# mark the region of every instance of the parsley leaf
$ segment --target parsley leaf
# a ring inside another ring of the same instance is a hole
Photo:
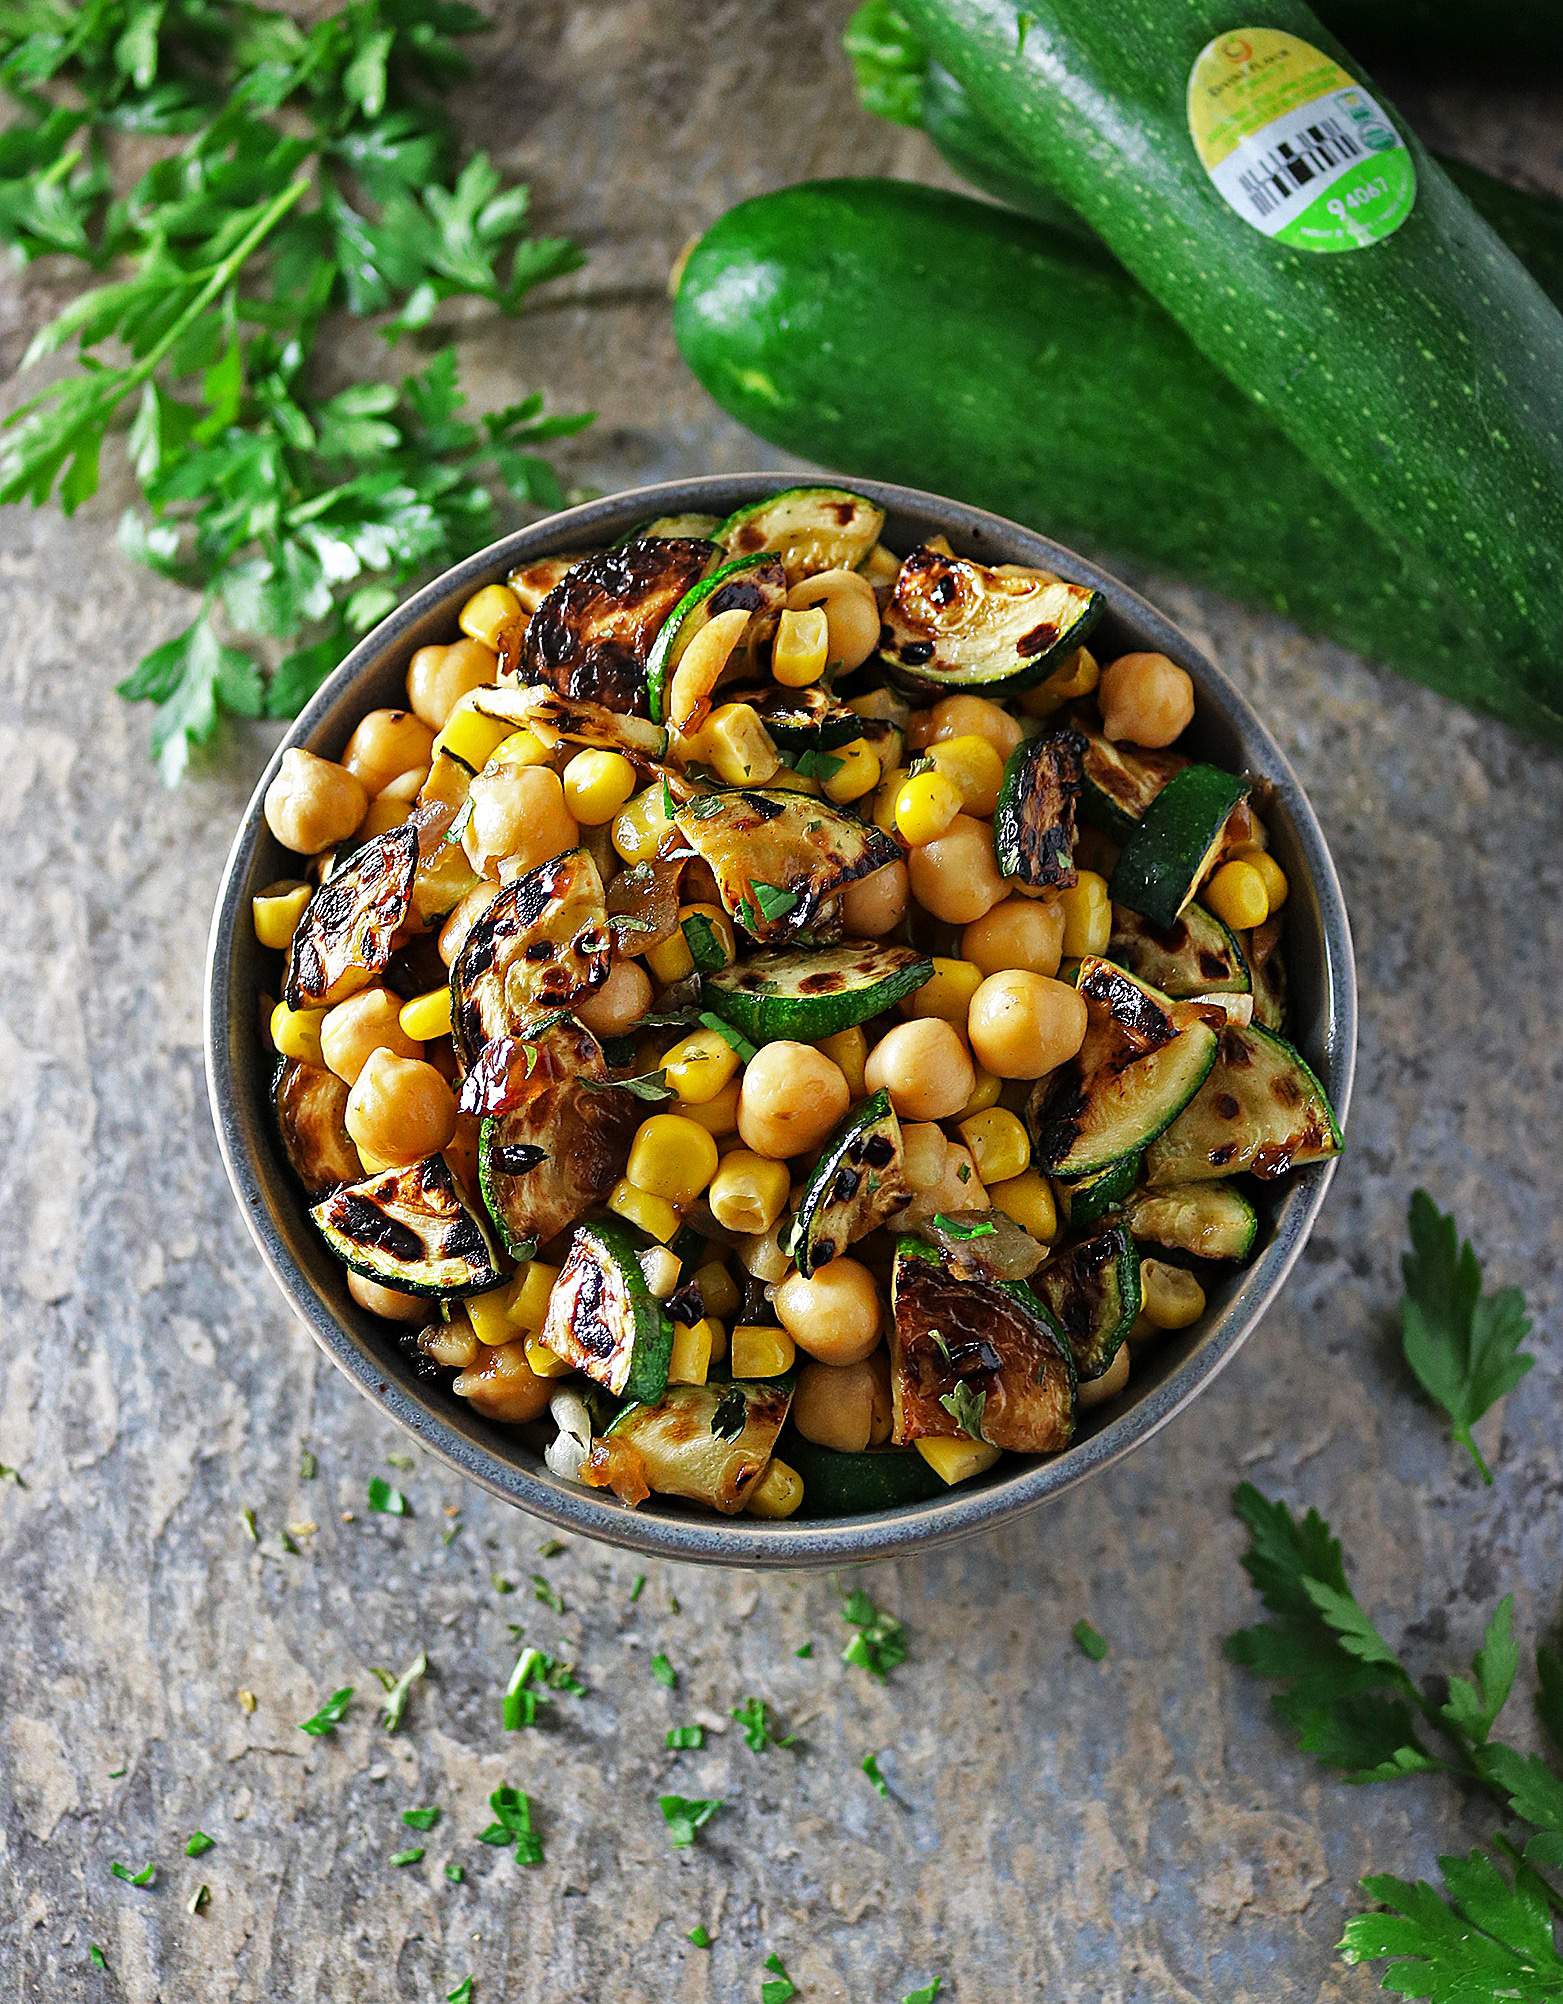
[[[367,1491],[368,1504],[371,1511],[398,1517],[406,1517],[412,1513],[405,1495],[378,1475],[369,1480]]]
[[[139,1888],[149,1887],[155,1883],[157,1872],[156,1864],[150,1862],[139,1870],[134,1872],[117,1860],[110,1863],[110,1872],[114,1877]]]
[[[721,1799],[689,1798],[674,1794],[659,1796],[659,1806],[669,1832],[670,1840],[674,1848],[689,1848],[694,1844],[698,1833],[724,1805]]]
[[[987,1396],[986,1391],[974,1391],[966,1381],[958,1381],[949,1393],[940,1394],[939,1402],[965,1433],[975,1440],[984,1441],[983,1423]]]
[[[942,1987],[943,1978],[935,1977],[930,1983],[906,1995],[901,2004],[935,2004]]]
[[[772,1746],[788,1749],[796,1744],[796,1735],[778,1736],[771,1727],[766,1701],[756,1698],[749,1698],[733,1709],[731,1716],[743,1727],[745,1742],[752,1751],[761,1752]]]
[[[1072,1632],[1074,1640],[1083,1654],[1093,1661],[1098,1662],[1105,1660],[1109,1652],[1109,1642],[1083,1617],[1075,1623]]]
[[[402,1811],[402,1820],[405,1825],[426,1833],[437,1826],[441,1818],[441,1811],[437,1805],[406,1810]]]
[[[94,1967],[101,1970],[107,1970],[108,1966],[104,1953],[98,1944],[91,1943],[88,1952],[89,1960]]]
[[[421,1862],[425,1855],[425,1847],[410,1847],[392,1855],[388,1861],[392,1867],[406,1867]]]
[[[904,1626],[892,1616],[879,1609],[863,1589],[855,1589],[845,1599],[842,1610],[843,1618],[858,1631],[847,1643],[842,1652],[842,1661],[863,1668],[880,1680],[906,1659],[907,1652]]]
[[[800,901],[797,893],[756,880],[752,885],[754,901],[763,922],[768,925],[793,911]]]
[[[678,1681],[678,1674],[670,1660],[664,1653],[659,1652],[653,1655],[650,1665],[651,1673],[657,1682],[670,1690],[676,1688]]]
[[[185,1847],[185,1856],[193,1858],[200,1857],[214,1847],[216,1840],[203,1831],[197,1830],[191,1835]]]
[[[795,763],[795,769],[800,776],[813,778],[823,783],[832,779],[844,769],[847,761],[823,751],[811,748],[800,753]]]
[[[386,1693],[383,1711],[383,1726],[388,1733],[396,1733],[402,1721],[412,1686],[426,1674],[429,1666],[426,1653],[421,1651],[398,1677],[382,1667],[372,1666],[373,1671]]]
[[[766,1957],[765,1968],[772,1973],[773,1980],[763,1981],[760,1988],[761,2004],[788,2004],[798,1994],[796,1985],[791,1981],[779,1956],[773,1953]]]
[[[518,1865],[529,1868],[541,1865],[545,1859],[542,1841],[533,1828],[531,1803],[528,1794],[504,1784],[488,1798],[496,1820],[479,1835],[479,1841],[500,1848],[512,1848]]]
[[[565,1605],[561,1595],[543,1575],[534,1572],[530,1577],[535,1599],[548,1607],[555,1614],[562,1615],[565,1611]]]
[[[700,1749],[704,1742],[704,1728],[697,1723],[669,1728],[666,1735],[666,1745],[669,1750],[679,1751]]]
[[[712,1944],[713,1938],[708,1929],[702,1924],[698,1923],[688,1931],[687,1938],[695,1947],[702,1949],[708,1949]]]
[[[354,1694],[354,1687],[342,1687],[332,1694],[315,1715],[299,1724],[299,1729],[315,1737],[324,1736],[334,1732],[346,1712]]]
[[[1475,1849],[1466,1856],[1440,1858],[1443,1892],[1423,1881],[1408,1882],[1390,1875],[1371,1875],[1361,1882],[1366,1893],[1391,1911],[1357,1916],[1348,1924],[1339,1949],[1347,1963],[1387,1960],[1382,1986],[1406,1995],[1434,2000],[1434,2004],[1465,2004],[1465,2000],[1519,1998],[1539,2000],[1563,1996],[1563,1964],[1554,1945],[1551,1913],[1539,1879],[1521,1866],[1510,1879],[1485,1853]]]
[[[883,1798],[888,1799],[890,1794],[889,1786],[880,1769],[877,1754],[870,1752],[862,1757],[861,1768],[874,1790]]]
[[[949,1238],[963,1241],[996,1234],[998,1227],[990,1219],[965,1222],[955,1219],[941,1212],[933,1215],[931,1223]]]
[[[758,1055],[757,1047],[737,1029],[712,1011],[700,1011],[698,1017],[699,1022],[706,1028],[721,1036],[746,1064]]]
[[[446,2004],[473,2004],[474,1994],[474,1978],[469,1974],[460,1981],[452,1991],[446,1993]]]

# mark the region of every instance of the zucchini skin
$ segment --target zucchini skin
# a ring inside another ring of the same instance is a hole
[[[1563,377],[1563,321],[1532,277],[1472,209],[1379,88],[1301,0],[1253,0],[1242,25],[1287,31],[1334,58],[1384,102],[1414,160],[1417,199],[1401,229],[1367,249],[1327,256],[1288,252],[1229,212],[1190,144],[1186,100],[1190,70],[1202,47],[1234,26],[1228,0],[1036,0],[1021,49],[1011,0],[903,0],[903,11],[933,53],[968,88],[974,107],[1035,167],[1237,388],[1268,409],[1302,456],[1340,489],[1336,506],[1417,552],[1534,694],[1546,689],[1545,655],[1563,635],[1563,568],[1545,562],[1563,540],[1563,437],[1556,386]],[[1469,446],[1479,408],[1484,449]],[[1445,340],[1428,341],[1428,327],[1451,329]]]
[[[1534,734],[1563,742],[1563,670],[1553,665],[1538,694],[1527,694],[1438,591],[1434,573],[1367,529],[1260,410],[1240,399],[1179,328],[1100,247],[962,197],[905,183],[863,179],[808,183],[747,201],[715,222],[688,258],[674,307],[675,334],[685,360],[720,406],[763,438],[790,451],[962,498],[1091,549],[1158,567],[1285,617]],[[949,395],[981,354],[984,396],[967,404]]]
[[[784,1457],[804,1480],[804,1499],[801,1514],[808,1517],[853,1515],[930,1499],[946,1487],[934,1469],[915,1449],[884,1448],[859,1452],[842,1451],[817,1445],[794,1431],[785,1441]]]

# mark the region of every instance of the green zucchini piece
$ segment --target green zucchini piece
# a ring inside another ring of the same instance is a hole
[[[1126,1220],[1133,1237],[1202,1259],[1242,1262],[1248,1258],[1258,1232],[1258,1213],[1249,1198],[1227,1181],[1183,1184],[1139,1192],[1127,1205]]]
[[[634,529],[619,541],[626,542],[657,538],[715,540],[722,519],[714,515],[699,513],[685,513],[654,517]]]
[[[453,1041],[464,1068],[471,1069],[484,1045],[497,1037],[517,1035],[534,1019],[594,993],[608,977],[612,954],[602,878],[587,851],[577,848],[536,867],[503,888],[474,925],[450,969]]]
[[[736,510],[715,532],[715,539],[729,556],[775,551],[782,558],[789,586],[812,574],[835,569],[855,569],[868,557],[880,537],[885,515],[877,505],[845,489],[820,486],[787,489]]]
[[[864,717],[833,697],[827,689],[817,684],[803,689],[791,689],[770,681],[762,685],[741,687],[723,693],[729,700],[748,703],[756,710],[774,741],[789,753],[830,749],[864,737],[874,742],[892,727]]]
[[[633,1404],[613,1421],[604,1438],[619,1447],[633,1449],[649,1490],[702,1503],[727,1516],[739,1513],[770,1460],[790,1409],[794,1381],[790,1374],[775,1379],[714,1381],[703,1385],[671,1384],[654,1402]]]
[[[1067,1220],[1072,1230],[1079,1230],[1096,1223],[1110,1212],[1120,1207],[1137,1181],[1143,1158],[1136,1150],[1094,1174],[1061,1186]]]
[[[891,1368],[895,1443],[902,1446],[920,1437],[956,1437],[973,1434],[999,1447],[1026,1453],[1053,1453],[1068,1445],[1074,1428],[1076,1377],[1072,1356],[1028,1286],[951,1273],[935,1251],[916,1237],[899,1240],[893,1264]]]
[[[1141,1306],[1140,1260],[1130,1233],[1118,1225],[1081,1240],[1048,1261],[1035,1277],[1031,1286],[1071,1351],[1080,1383],[1104,1375],[1131,1330]]]
[[[1262,1180],[1275,1180],[1297,1168],[1339,1155],[1343,1138],[1324,1089],[1298,1051],[1282,1038],[1254,1023],[1246,1027],[1229,1023],[1221,1033],[1217,1059],[1197,1096],[1151,1147],[1146,1159],[1146,1183],[1153,1189],[1247,1172]]]
[[[646,662],[658,632],[676,605],[709,568],[717,556],[713,544],[702,539],[658,538],[616,546],[573,565],[538,606],[522,629],[518,622],[500,636],[499,679],[548,686],[564,696],[598,702],[611,710],[647,715]]]
[[[1067,888],[1078,881],[1073,855],[1082,782],[1083,737],[1066,726],[1023,741],[1008,758],[1000,785],[993,823],[994,848],[1000,874],[1035,888]]]
[[[419,847],[417,827],[405,824],[363,843],[317,888],[303,912],[290,945],[283,997],[293,1009],[332,1004],[361,988],[388,963],[411,916]]]
[[[1027,1108],[1037,1164],[1059,1180],[1077,1182],[1146,1147],[1192,1100],[1216,1061],[1218,1034],[1202,1004],[1174,1001],[1109,962],[1090,956],[1081,962],[1077,982],[1087,1006],[1087,1029],[1080,1053],[1036,1085]]]
[[[1127,840],[1163,787],[1190,762],[1173,751],[1132,749],[1114,743],[1098,733],[1083,728],[1081,811],[1086,821],[1117,842]]]
[[[451,1297],[486,1291],[504,1279],[498,1255],[482,1219],[465,1201],[443,1156],[433,1155],[410,1165],[393,1167],[337,1190],[311,1209],[311,1215],[331,1251],[349,1269],[384,1286],[416,1295]]]
[[[1158,926],[1127,906],[1115,906],[1108,954],[1136,976],[1174,999],[1213,994],[1247,994],[1251,988],[1250,968],[1234,932],[1201,904],[1191,901],[1169,927]]]
[[[1252,1020],[1264,1029],[1279,1033],[1285,1027],[1286,971],[1282,950],[1282,920],[1274,915],[1248,935],[1247,959],[1252,975],[1254,1008]]]
[[[824,903],[851,883],[900,858],[900,844],[876,827],[808,795],[783,790],[738,788],[703,794],[677,808],[674,818],[679,831],[714,874],[725,910],[760,943],[788,938],[808,929]]]
[[[551,1295],[539,1341],[616,1397],[655,1402],[665,1392],[673,1339],[673,1324],[649,1288],[631,1234],[615,1220],[603,1220],[578,1226]]]
[[[684,594],[660,628],[646,661],[647,707],[653,722],[664,722],[667,690],[681,657],[698,632],[716,615],[742,608],[753,615],[745,636],[753,635],[756,621],[773,620],[786,603],[787,581],[780,559],[765,551],[728,559]]]
[[[272,1084],[272,1102],[282,1148],[291,1168],[308,1195],[317,1198],[340,1185],[360,1179],[363,1165],[345,1126],[345,1111],[349,1090],[348,1084],[326,1068],[286,1058],[280,1060]]]
[[[665,728],[640,717],[614,710],[597,701],[563,696],[541,684],[518,687],[507,685],[481,689],[473,695],[474,706],[483,714],[512,724],[517,728],[535,728],[547,744],[555,736],[588,746],[617,751],[640,763],[661,761],[668,756],[669,736]]]
[[[1194,764],[1177,773],[1156,796],[1121,851],[1109,880],[1112,903],[1125,906],[1161,927],[1171,927],[1194,896],[1219,847],[1231,812],[1248,795],[1249,782],[1210,765]]]
[[[850,940],[829,945],[782,948],[759,952],[710,976],[703,985],[706,1004],[756,1044],[780,1040],[815,1042],[883,1014],[930,979],[934,962],[908,947]]]
[[[905,1179],[900,1124],[883,1089],[852,1110],[827,1141],[802,1193],[793,1223],[788,1249],[800,1273],[809,1277],[906,1205],[911,1193]]]
[[[1073,584],[1042,571],[1008,566],[1001,571],[921,545],[905,558],[885,610],[881,655],[896,680],[916,688],[1002,692],[1029,688],[1084,643],[1104,608],[1103,596],[1091,587]]]
[[[802,1478],[804,1493],[800,1517],[840,1517],[899,1507],[931,1498],[944,1490],[944,1482],[917,1450],[889,1446],[857,1452],[832,1449],[807,1440],[794,1430],[785,1443],[784,1458]]]

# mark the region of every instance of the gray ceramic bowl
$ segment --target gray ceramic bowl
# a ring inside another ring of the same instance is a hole
[[[275,1143],[266,1091],[272,1063],[256,1036],[256,994],[276,969],[252,938],[250,896],[297,865],[268,834],[260,802],[284,749],[299,746],[336,757],[365,709],[402,704],[405,666],[416,647],[454,636],[458,608],[475,589],[544,554],[607,543],[656,514],[695,511],[721,515],[795,479],[758,474],[689,479],[601,499],[510,535],[433,580],[364,639],[330,677],[288,733],[258,785],[226,866],[214,916],[207,976],[206,1046],[211,1103],[226,1170],[260,1252],[292,1305],[328,1356],[382,1409],[451,1467],[550,1523],[654,1555],[738,1566],[806,1566],[868,1560],[990,1529],[1104,1469],[1148,1438],[1207,1386],[1253,1330],[1299,1254],[1319,1210],[1335,1164],[1306,1169],[1279,1185],[1265,1222],[1262,1250],[1249,1267],[1214,1286],[1203,1323],[1144,1352],[1125,1396],[1087,1414],[1070,1450],[1046,1460],[1006,1458],[988,1475],[924,1503],[874,1515],[815,1522],[728,1519],[656,1498],[632,1512],[607,1495],[558,1481],[514,1432],[489,1423],[442,1387],[420,1379],[382,1325],[349,1300],[340,1268],[320,1241]],[[943,531],[964,555],[1047,567],[1098,586],[1110,607],[1094,644],[1106,657],[1131,649],[1163,650],[1192,674],[1199,700],[1192,740],[1214,761],[1261,781],[1274,850],[1292,882],[1286,924],[1293,1034],[1345,1118],[1355,1055],[1355,982],[1349,926],[1336,873],[1316,818],[1284,756],[1241,694],[1167,619],[1112,577],[1051,541],[990,514],[904,487],[851,480],[887,510],[886,543],[899,551]]]

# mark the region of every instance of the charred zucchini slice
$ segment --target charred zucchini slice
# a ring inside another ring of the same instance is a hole
[[[1185,767],[1160,790],[1120,853],[1109,881],[1112,902],[1138,913],[1158,927],[1171,927],[1193,898],[1221,844],[1229,815],[1248,793],[1248,782],[1213,766],[1198,764]]]
[[[1127,1220],[1132,1236],[1196,1258],[1241,1262],[1248,1258],[1258,1232],[1258,1214],[1252,1202],[1241,1191],[1224,1181],[1174,1185],[1137,1194],[1127,1207]]]
[[[1299,1053],[1287,1041],[1255,1024],[1245,1027],[1229,1023],[1219,1036],[1219,1056],[1197,1096],[1152,1147],[1146,1158],[1146,1184],[1155,1189],[1247,1172],[1265,1181],[1280,1178],[1293,1169],[1339,1155],[1343,1139],[1323,1087]]]
[[[608,978],[612,949],[601,876],[588,852],[577,849],[544,863],[505,887],[476,922],[451,968],[452,1034],[462,1065],[470,1070],[483,1046],[496,1038],[517,1035],[529,1022],[594,992]]]
[[[807,1440],[795,1431],[788,1436],[783,1456],[803,1480],[804,1495],[799,1514],[808,1517],[848,1516],[921,1502],[943,1491],[945,1484],[922,1455],[911,1449],[888,1446],[856,1452],[833,1449]]]
[[[887,1093],[881,1089],[852,1111],[829,1139],[805,1187],[794,1220],[789,1249],[800,1273],[809,1276],[884,1222],[907,1202],[911,1192],[905,1180],[900,1127]]]
[[[310,1197],[318,1197],[344,1183],[356,1181],[362,1175],[362,1163],[346,1129],[344,1116],[349,1089],[344,1081],[325,1068],[292,1059],[280,1060],[273,1082],[272,1099],[282,1147],[292,1170]]]
[[[534,731],[549,747],[561,739],[603,749],[614,750],[642,763],[666,758],[669,743],[667,730],[642,718],[611,710],[599,702],[562,696],[542,684],[522,688],[500,687],[478,691],[473,701],[483,714]]]
[[[615,1396],[655,1402],[665,1391],[673,1338],[673,1324],[648,1286],[630,1234],[614,1220],[582,1224],[574,1234],[566,1261],[553,1287],[540,1341]]]
[[[1026,1285],[953,1276],[932,1248],[912,1237],[898,1242],[892,1273],[892,1385],[895,1443],[903,1446],[918,1438],[972,1436],[999,1447],[1027,1453],[1055,1452],[1068,1445],[1074,1426],[1076,1375],[1072,1359],[1031,1291]]]
[[[1080,1230],[1095,1223],[1120,1206],[1135,1186],[1143,1159],[1141,1153],[1134,1151],[1098,1172],[1063,1186],[1064,1202],[1068,1222],[1072,1230]]]
[[[1008,759],[1000,786],[993,823],[994,850],[1000,873],[1034,888],[1070,887],[1078,880],[1073,858],[1081,783],[1083,740],[1078,732],[1065,727],[1022,742]]]
[[[851,710],[819,684],[795,690],[770,681],[762,685],[733,688],[730,699],[754,707],[775,743],[791,754],[812,750],[826,751],[864,737],[873,743],[894,727]]]
[[[715,540],[722,521],[717,516],[703,513],[684,513],[653,517],[620,540],[628,542],[644,539],[668,538],[683,539]]]
[[[655,1402],[633,1404],[613,1421],[604,1438],[615,1447],[634,1451],[651,1492],[685,1498],[729,1515],[738,1514],[770,1460],[790,1408],[794,1381],[789,1375],[772,1379],[713,1382],[702,1385],[669,1385]]]
[[[1082,813],[1087,822],[1120,843],[1128,838],[1162,788],[1189,763],[1186,757],[1168,750],[1129,749],[1089,730],[1082,730]]]
[[[1095,1174],[1146,1146],[1188,1106],[1215,1062],[1219,1036],[1200,1004],[1173,1001],[1110,962],[1090,957],[1081,963],[1077,985],[1087,1004],[1087,1030],[1080,1053],[1037,1085],[1027,1109],[1039,1165],[1060,1180],[1075,1181]]]
[[[1080,1383],[1105,1374],[1132,1327],[1141,1307],[1139,1258],[1131,1235],[1117,1225],[1082,1240],[1047,1262],[1031,1284],[1070,1349]]]
[[[1029,688],[1084,642],[1104,608],[1102,595],[1089,587],[1072,584],[1041,571],[1010,567],[998,570],[921,545],[904,560],[886,609],[880,654],[897,679],[909,685],[990,692]]]
[[[514,568],[506,581],[528,614],[536,611],[543,601],[575,567],[584,562],[594,553],[585,551],[543,557]]]
[[[1285,1028],[1286,971],[1281,948],[1282,926],[1280,917],[1272,917],[1251,931],[1248,938],[1247,959],[1251,970],[1253,989],[1253,1021],[1263,1028],[1277,1033]]]
[[[851,883],[896,860],[902,852],[894,838],[824,802],[801,793],[757,788],[724,790],[701,795],[677,809],[674,819],[680,833],[713,872],[725,910],[761,943],[788,938],[808,928],[825,902]]]
[[[546,684],[563,696],[594,701],[624,713],[646,715],[646,661],[658,631],[681,598],[705,574],[716,554],[712,544],[702,539],[658,537],[608,549],[574,565],[540,603],[518,638],[509,631],[501,636],[499,671],[503,679]]]
[[[365,842],[316,890],[301,918],[291,943],[284,994],[290,1008],[330,1005],[359,990],[388,963],[411,912],[419,845],[417,827],[404,825]]]
[[[865,498],[843,489],[819,486],[788,489],[736,510],[715,531],[715,539],[730,557],[770,551],[781,556],[789,585],[820,571],[858,568],[877,543],[884,521],[883,511]]]
[[[379,1284],[412,1294],[448,1297],[480,1292],[495,1286],[503,1279],[497,1254],[481,1219],[466,1203],[444,1158],[436,1154],[410,1165],[391,1168],[332,1193],[310,1211],[329,1248],[346,1267]]]
[[[1250,991],[1250,969],[1235,934],[1219,919],[1199,903],[1190,903],[1170,926],[1160,927],[1128,907],[1115,907],[1108,954],[1136,976],[1176,1000],[1208,994],[1243,994]]]
[[[756,1044],[782,1040],[812,1042],[858,1025],[888,1010],[932,978],[933,961],[908,947],[850,940],[827,945],[764,950],[706,977],[703,992],[707,1005]]]
[[[659,630],[648,655],[646,670],[648,712],[653,722],[664,722],[667,692],[678,663],[693,639],[713,617],[742,608],[751,614],[750,626],[743,631],[747,642],[755,634],[757,625],[773,620],[786,603],[787,581],[780,559],[764,551],[731,558],[685,593]]]

